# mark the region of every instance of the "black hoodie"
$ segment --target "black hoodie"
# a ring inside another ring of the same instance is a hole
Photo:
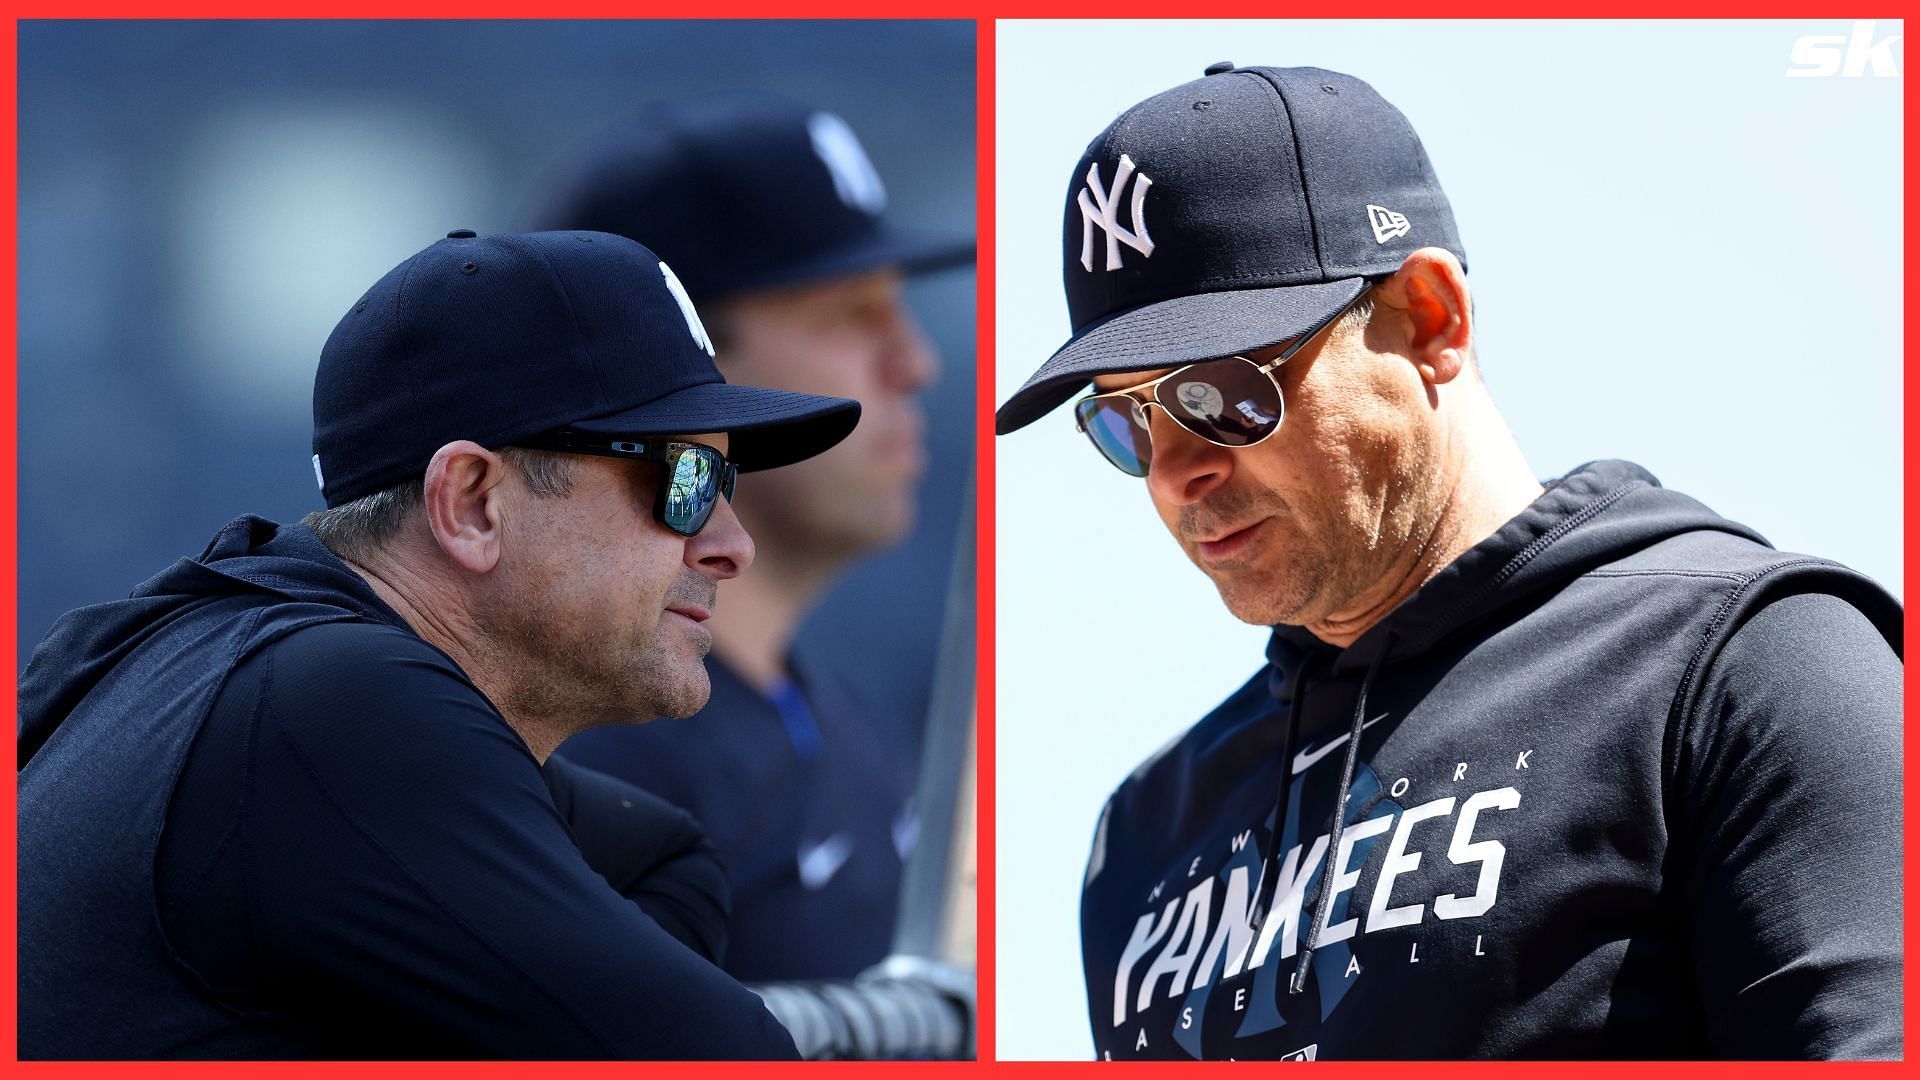
[[[226,525],[197,560],[182,559],[120,600],[66,614],[37,649],[20,683],[19,864],[19,1049],[21,1058],[490,1057],[574,1058],[793,1057],[792,1041],[755,996],[712,965],[725,909],[723,872],[689,816],[625,784],[554,761],[544,771],[516,733],[450,658],[421,638],[306,528],[245,517]]]
[[[1626,462],[1596,462],[1554,482],[1528,509],[1456,560],[1344,651],[1291,626],[1276,629],[1263,671],[1119,786],[1101,815],[1083,888],[1082,937],[1092,1028],[1102,1058],[1474,1058],[1896,1057],[1900,1055],[1900,605],[1869,580],[1832,562],[1785,554]],[[1339,872],[1325,889],[1329,849]]]

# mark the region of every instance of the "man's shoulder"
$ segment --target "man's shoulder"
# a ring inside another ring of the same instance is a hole
[[[1737,533],[1703,529],[1678,534],[1626,554],[1587,573],[1587,578],[1641,579],[1665,592],[1688,582],[1716,609],[1707,644],[1723,641],[1755,614],[1788,598],[1807,595],[1827,596],[1855,609],[1876,627],[1897,652],[1901,650],[1902,604],[1873,579],[1837,561],[1817,556],[1780,550]]]
[[[305,678],[359,680],[398,670],[429,670],[467,681],[465,673],[446,654],[410,630],[358,616],[346,615],[336,618],[296,623],[278,632],[269,632],[259,640],[248,659],[267,659],[276,675],[297,675]],[[341,690],[351,690],[353,685],[342,685]]]
[[[403,718],[409,730],[432,726],[437,718],[498,719],[498,710],[448,655],[410,630],[357,616],[301,624],[258,641],[234,673],[223,693],[248,692],[265,701],[282,724],[294,728],[317,724],[332,732],[359,722],[380,725]]]
[[[1691,572],[1732,576],[1749,576],[1761,573],[1778,564],[1809,561],[1839,566],[1831,561],[1779,550],[1741,530],[1700,527],[1674,533],[1642,547],[1627,550],[1601,568],[1601,572]]]
[[[1239,770],[1246,740],[1259,734],[1254,729],[1278,708],[1268,689],[1268,669],[1263,667],[1204,716],[1149,755],[1112,792],[1102,810],[1089,863],[1088,882],[1097,876],[1108,846],[1117,844],[1131,850],[1154,837],[1176,838],[1182,829],[1182,811],[1191,803],[1197,786],[1205,786],[1208,775],[1223,768]]]
[[[1717,579],[1744,584],[1784,580],[1809,585],[1823,579],[1839,583],[1858,581],[1879,590],[1869,577],[1835,560],[1814,555],[1778,549],[1731,523],[1727,528],[1701,527],[1675,533],[1640,547],[1628,549],[1589,572],[1605,576],[1655,575],[1691,575],[1704,579]]]

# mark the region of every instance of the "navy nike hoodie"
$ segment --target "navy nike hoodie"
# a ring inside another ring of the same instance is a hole
[[[699,975],[701,986],[682,985],[683,1000],[710,1006],[707,1028],[681,1023],[662,1037],[651,1017],[676,1014],[644,999],[594,1003],[626,1017],[619,1045],[591,1044],[576,1023],[533,1032],[504,1018],[556,1013],[531,982],[486,978],[487,923],[469,932],[443,917],[418,933],[438,949],[382,953],[363,978],[428,987],[465,978],[469,1007],[444,994],[443,1009],[500,1010],[464,1020],[500,1033],[490,1043],[458,1044],[417,1017],[394,1015],[375,1043],[366,1030],[324,1030],[330,1019],[247,1012],[209,985],[163,922],[156,892],[156,858],[184,763],[232,671],[293,635],[352,624],[355,633],[403,634],[410,647],[452,667],[305,527],[243,516],[224,527],[197,559],[180,559],[121,599],[63,615],[36,650],[19,684],[18,867],[19,1052],[22,1058],[244,1058],[340,1055],[339,1047],[381,1046],[381,1055],[652,1056],[792,1057],[792,1041],[754,995],[705,962],[677,953],[684,945],[712,961],[724,941],[724,872],[690,816],[624,784],[560,762],[542,770],[490,705],[481,720],[499,728],[488,778],[509,770],[535,787],[536,816],[559,817],[565,829],[512,831],[521,819],[507,818],[500,833],[460,839],[494,847],[509,869],[494,880],[451,882],[466,893],[464,913],[541,898],[540,882],[514,892],[513,866],[587,866],[619,894],[594,911],[632,901],[663,930],[622,953],[604,939],[589,953],[610,964],[643,946],[667,953],[658,968]],[[404,940],[418,903],[397,890],[380,906],[341,915],[373,942]],[[389,750],[406,740],[431,742],[443,728],[411,715],[379,718]],[[245,942],[250,899],[201,920]],[[613,982],[597,970],[574,972],[559,992],[583,996]],[[551,888],[598,888],[585,875],[545,880]],[[331,850],[310,855],[313,866],[353,855]],[[512,859],[537,843],[546,861]],[[327,888],[325,872],[302,887]],[[367,719],[342,716],[342,729]],[[315,820],[333,811],[315,802]],[[429,972],[409,963],[443,963]]]
[[[1121,784],[1100,816],[1082,893],[1082,950],[1096,1051],[1103,1058],[1692,1058],[1896,1057],[1900,1056],[1900,604],[1867,578],[1832,562],[1785,553],[1624,461],[1594,462],[1555,482],[1526,510],[1452,563],[1347,649],[1334,649],[1297,627],[1276,628],[1265,669]]]
[[[320,623],[361,618],[391,623],[399,618],[304,528],[278,535],[272,522],[244,517],[224,528],[197,559],[180,559],[120,600],[77,609],[62,616],[36,650],[19,684],[18,805],[20,1049],[23,1057],[267,1056],[275,1047],[249,1041],[230,1015],[175,964],[157,914],[153,862],[172,789],[193,739],[230,671],[243,657],[285,635]],[[99,1017],[121,1017],[106,1028]]]

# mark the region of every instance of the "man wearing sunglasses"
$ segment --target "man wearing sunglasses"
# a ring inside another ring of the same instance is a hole
[[[725,884],[712,850],[687,814],[628,785],[549,758],[562,739],[587,727],[693,714],[710,696],[704,658],[720,586],[750,565],[755,548],[730,505],[736,472],[786,466],[834,446],[856,426],[856,402],[724,383],[697,312],[668,265],[628,238],[583,231],[481,237],[460,229],[394,268],[345,315],[323,348],[314,387],[314,476],[328,507],[291,526],[245,516],[122,600],[67,614],[37,649],[20,685],[20,1048],[23,1057],[790,1058],[794,1044],[753,995],[713,965],[724,944]]]
[[[1264,666],[1238,691],[1119,785],[1097,825],[1080,907],[1089,1010],[1097,1051],[1109,1058],[1457,1058],[1900,1057],[1899,866],[1901,606],[1867,578],[1829,561],[1784,553],[1624,461],[1598,461],[1543,485],[1534,479],[1479,377],[1465,254],[1427,155],[1403,116],[1362,81],[1326,70],[1215,66],[1202,78],[1136,104],[1090,143],[1068,182],[1062,263],[1074,335],[998,410],[998,432],[1011,433],[1086,390],[1072,414],[1098,454],[1143,484],[1167,528],[1238,618],[1275,627]]]
[[[863,407],[861,427],[836,449],[778,474],[742,478],[742,517],[758,540],[756,567],[733,587],[734,601],[711,623],[715,646],[706,663],[715,691],[706,710],[683,721],[587,732],[565,744],[560,756],[642,786],[695,813],[726,860],[734,902],[727,970],[751,981],[849,978],[880,962],[891,949],[903,867],[917,836],[914,794],[927,689],[910,642],[875,653],[802,626],[855,563],[909,538],[929,465],[922,397],[937,373],[938,357],[904,295],[907,277],[965,265],[974,255],[971,237],[917,232],[885,220],[886,188],[850,126],[836,115],[770,94],[737,93],[650,104],[600,136],[555,184],[536,220],[543,227],[592,228],[634,237],[674,265],[705,316],[727,377],[764,386],[858,399]],[[920,594],[879,596],[870,620],[938,625],[946,568],[939,563]]]

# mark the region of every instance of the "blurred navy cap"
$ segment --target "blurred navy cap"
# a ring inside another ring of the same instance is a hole
[[[966,264],[975,257],[973,239],[899,229],[883,221],[886,191],[854,132],[840,117],[767,93],[734,93],[645,106],[638,114],[602,135],[546,195],[531,224],[541,229],[592,229],[631,237],[651,247],[676,268],[691,295],[703,303],[735,293],[817,281],[891,266],[910,274]]]
[[[314,470],[329,508],[421,474],[439,447],[463,438],[491,448],[560,428],[619,438],[729,432],[729,458],[745,470],[789,464],[821,452],[843,439],[856,425],[860,406],[854,401],[726,384],[712,360],[712,346],[690,299],[668,265],[639,243],[616,235],[584,231],[479,236],[458,229],[385,274],[342,318],[323,347],[314,385]]]
[[[1259,349],[1296,337],[1356,297],[1367,278],[1393,273],[1409,253],[1426,246],[1444,247],[1466,264],[1450,207],[1417,134],[1399,111],[1358,78],[1316,68],[1239,67],[1219,62],[1198,79],[1149,98],[1124,112],[1089,144],[1070,176],[1063,226],[1063,273],[1073,335],[996,413],[997,433],[1016,431],[1074,395],[1095,375],[1160,369]]]

